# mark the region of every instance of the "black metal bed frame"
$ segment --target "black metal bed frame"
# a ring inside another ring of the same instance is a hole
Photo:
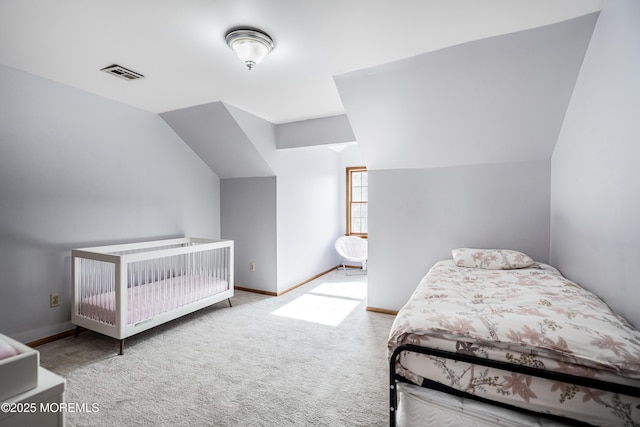
[[[485,366],[566,383],[640,398],[640,388],[616,383],[551,371],[543,369],[473,356],[467,354],[457,353],[412,345],[401,345],[394,350],[389,362],[390,372],[390,427],[396,427],[396,415],[398,407],[397,382],[409,382],[395,371],[397,360],[401,352],[412,352]],[[558,421],[574,425],[589,426],[590,424],[552,414],[542,413],[491,400],[461,391],[430,380],[424,380],[422,387],[428,388],[494,405],[524,413]]]

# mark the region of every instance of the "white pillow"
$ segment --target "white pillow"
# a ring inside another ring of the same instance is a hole
[[[525,268],[533,265],[536,262],[524,253],[512,250],[482,249],[459,248],[452,251],[453,258],[456,266],[461,267],[479,268],[484,269],[503,270]]]

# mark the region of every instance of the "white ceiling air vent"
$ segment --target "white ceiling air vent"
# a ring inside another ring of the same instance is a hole
[[[144,78],[144,75],[133,71],[123,67],[116,64],[114,64],[100,70],[113,75],[128,81],[140,79]]]

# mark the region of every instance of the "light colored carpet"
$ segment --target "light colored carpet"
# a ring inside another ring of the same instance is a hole
[[[366,311],[366,276],[346,276],[340,271],[334,271],[282,296],[272,297],[237,290],[230,309],[226,301],[125,340],[125,356],[117,356],[118,341],[89,331],[38,347],[41,355],[41,365],[67,379],[65,402],[100,406],[97,413],[66,413],[66,424],[72,426],[161,426],[382,426],[388,424],[388,370],[386,358],[386,343],[393,316]]]

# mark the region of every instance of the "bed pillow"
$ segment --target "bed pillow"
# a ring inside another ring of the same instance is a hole
[[[456,266],[461,267],[479,268],[484,269],[503,270],[525,268],[531,266],[536,262],[524,253],[512,250],[481,249],[459,248],[452,251],[453,258]]]

